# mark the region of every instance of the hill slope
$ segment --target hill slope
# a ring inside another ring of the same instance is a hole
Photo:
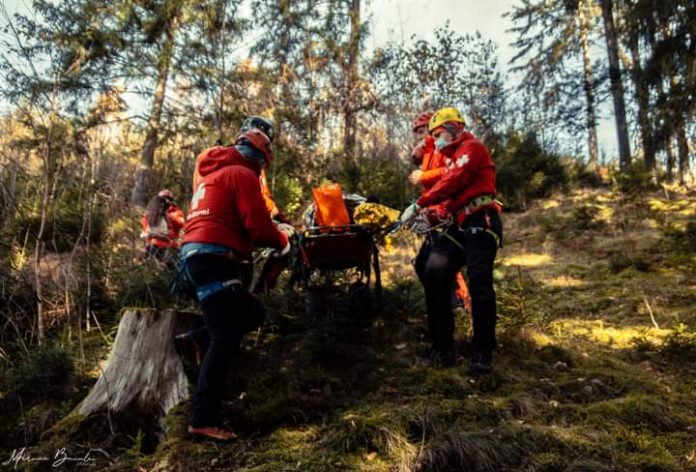
[[[111,470],[211,471],[446,470],[696,470],[696,331],[696,245],[693,239],[696,204],[695,196],[655,194],[628,199],[603,190],[592,190],[537,202],[526,214],[505,214],[506,243],[498,258],[496,273],[499,304],[499,345],[491,377],[468,378],[467,364],[445,369],[424,369],[415,362],[417,353],[428,345],[422,293],[409,264],[418,242],[404,237],[393,253],[383,255],[386,289],[382,318],[366,324],[340,316],[307,318],[300,295],[277,293],[267,300],[272,317],[261,337],[250,336],[231,376],[224,416],[243,439],[228,445],[189,441],[185,434],[187,405],[182,405],[167,417],[168,435],[151,457],[137,453],[138,445],[119,453]],[[456,319],[461,352],[467,357],[468,318]]]

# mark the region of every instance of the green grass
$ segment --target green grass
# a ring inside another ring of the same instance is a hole
[[[444,369],[424,369],[416,364],[417,353],[428,345],[422,292],[407,261],[413,256],[413,242],[401,244],[393,254],[383,254],[386,289],[380,317],[370,323],[342,318],[307,318],[301,298],[278,291],[266,300],[270,317],[261,338],[249,337],[230,374],[223,416],[242,438],[230,445],[191,441],[185,434],[188,403],[176,407],[165,419],[166,435],[153,455],[139,454],[139,436],[123,439],[109,451],[115,461],[110,470],[144,470],[337,471],[483,470],[590,471],[667,471],[696,470],[696,340],[695,259],[678,244],[665,225],[685,226],[696,204],[693,197],[673,196],[678,205],[658,194],[627,203],[604,189],[545,200],[525,213],[505,215],[507,242],[495,268],[499,310],[499,345],[491,377],[469,378],[466,364]],[[457,336],[466,355],[469,322],[457,318]],[[649,308],[659,327],[652,325]]]

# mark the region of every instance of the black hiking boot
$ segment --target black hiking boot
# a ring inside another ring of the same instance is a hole
[[[199,371],[202,360],[203,354],[202,350],[194,338],[190,333],[185,333],[176,336],[174,339],[174,347],[181,360],[185,373],[190,382],[196,385]]]
[[[488,351],[483,352],[476,352],[472,357],[469,372],[470,375],[486,375],[492,373],[492,352]]]

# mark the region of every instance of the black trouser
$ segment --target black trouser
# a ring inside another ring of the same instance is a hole
[[[200,328],[186,333],[193,338],[203,353],[206,352],[210,344],[210,336],[208,328],[205,324]],[[242,285],[246,289],[248,289],[251,283],[253,276],[253,264],[249,263],[244,263],[240,265]]]
[[[205,324],[210,340],[209,346],[205,353],[199,373],[196,393],[192,401],[190,420],[191,425],[195,427],[219,426],[221,422],[220,410],[225,381],[233,357],[238,351],[244,334],[258,326],[263,321],[264,313],[261,303],[249,293],[245,287],[235,285],[210,296],[199,303],[203,313]],[[224,281],[241,277],[238,263],[228,258],[207,254],[190,256],[186,261],[188,274],[196,286],[200,287],[215,281]]]
[[[454,333],[454,321],[452,311],[452,281],[457,273],[464,265],[467,269],[468,283],[472,302],[473,333],[472,346],[475,352],[493,351],[496,344],[495,332],[496,318],[496,298],[493,286],[493,266],[498,246],[498,242],[487,229],[495,233],[502,239],[502,224],[498,214],[490,210],[485,210],[468,217],[462,228],[454,224],[434,239],[431,244],[424,244],[416,259],[416,271],[424,287],[428,314],[428,325],[433,348],[444,351],[453,349]]]
[[[430,250],[433,243],[441,233],[437,230],[431,230],[426,233],[426,236],[420,249],[418,254],[427,254]],[[458,286],[455,273],[455,278],[452,282],[451,291],[451,297],[452,307],[454,308],[463,306],[462,301],[458,297],[456,293]],[[415,262],[416,266],[415,268],[418,276],[422,284],[423,280],[419,272],[419,262],[418,257]],[[422,266],[422,262],[420,265]]]

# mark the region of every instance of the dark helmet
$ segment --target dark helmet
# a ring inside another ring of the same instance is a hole
[[[271,143],[266,134],[258,129],[253,128],[242,132],[235,138],[235,148],[246,158],[258,163],[262,167],[270,166],[273,158]]]
[[[257,129],[263,132],[268,137],[271,142],[273,141],[275,135],[273,122],[271,120],[258,116],[248,116],[242,123],[240,129],[240,133],[244,132],[251,129]]]

